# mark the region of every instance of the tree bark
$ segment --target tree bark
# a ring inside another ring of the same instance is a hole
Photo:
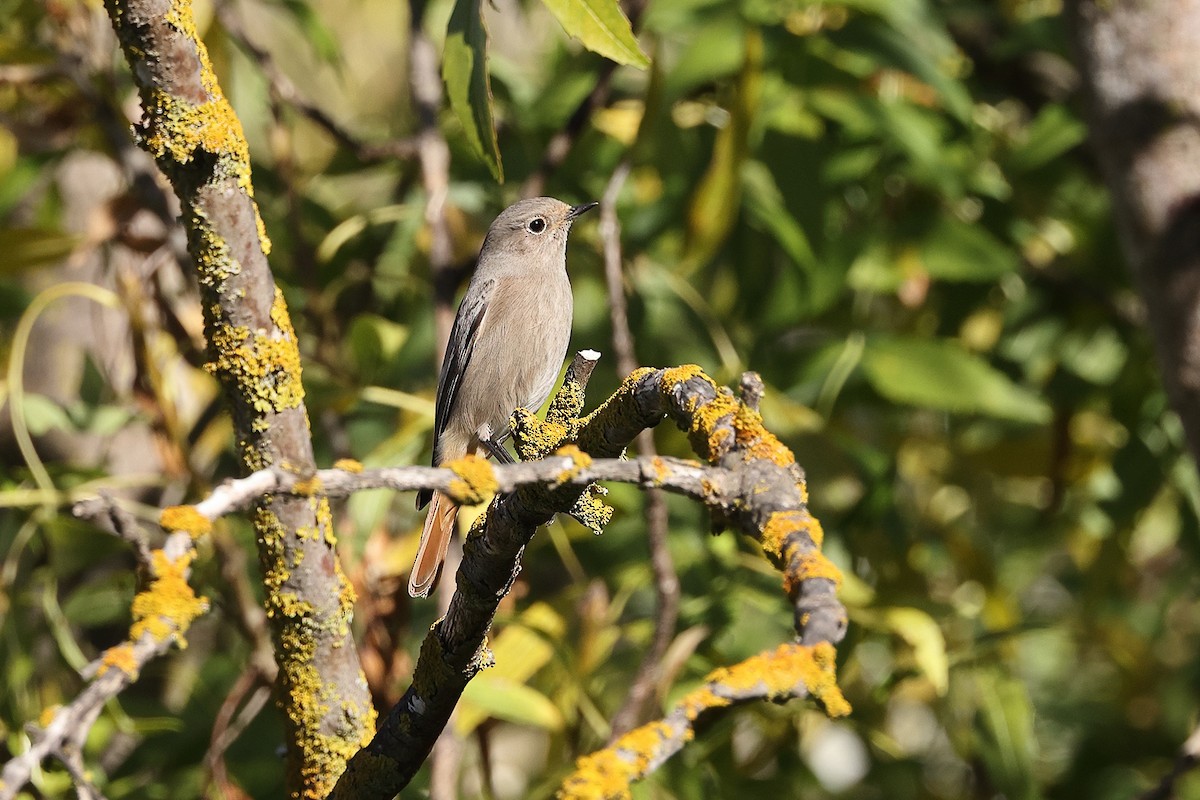
[[[1089,97],[1091,140],[1111,192],[1121,241],[1143,297],[1165,388],[1175,411],[1180,415],[1193,457],[1200,461],[1200,62],[1200,1],[1074,0],[1069,9],[1081,75]]]
[[[142,146],[153,155],[177,193],[201,292],[211,370],[220,381],[231,413],[243,468],[248,472],[275,465],[306,475],[315,470],[296,339],[281,292],[276,286],[267,260],[270,245],[254,199],[247,145],[238,119],[222,92],[196,28],[189,0],[106,0],[107,10],[140,92],[144,117],[136,129]],[[376,716],[349,627],[355,598],[338,560],[327,498],[263,497],[253,514],[279,673],[279,701],[286,725],[288,750],[287,789],[291,797],[325,797],[352,754],[370,740]]]

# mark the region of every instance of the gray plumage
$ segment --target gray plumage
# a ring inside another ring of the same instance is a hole
[[[493,222],[483,244],[475,272],[457,312],[439,378],[435,416],[433,462],[435,466],[480,450],[481,434],[498,440],[507,437],[509,416],[518,407],[536,411],[547,399],[566,355],[572,325],[573,299],[566,267],[566,242],[573,220],[596,204],[573,207],[547,196],[520,201],[506,209]],[[417,497],[418,509],[433,500],[408,586],[412,596],[426,596],[433,586],[452,533],[457,510],[446,496],[423,490]]]

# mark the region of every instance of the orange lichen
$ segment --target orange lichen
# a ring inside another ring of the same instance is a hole
[[[126,642],[107,649],[101,657],[101,662],[97,670],[97,676],[103,675],[111,668],[117,669],[124,673],[132,679],[136,679],[138,675],[138,667],[131,642]]]
[[[354,459],[344,458],[336,460],[333,464],[333,468],[347,472],[356,474],[361,473],[364,469],[364,464]]]
[[[212,521],[203,515],[193,506],[171,506],[162,510],[160,514],[160,525],[166,530],[183,532],[188,534],[195,539],[212,532]]]
[[[442,465],[452,471],[458,477],[449,484],[447,494],[458,503],[469,505],[476,505],[487,501],[499,488],[492,465],[485,459],[471,453],[461,458],[453,460]]]
[[[186,579],[190,565],[195,556],[195,550],[190,551],[174,561],[170,560],[162,550],[155,550],[152,555],[152,571],[155,576],[147,589],[137,594],[132,603],[133,623],[130,630],[131,640],[136,641],[146,634],[161,642],[172,636],[181,648],[186,647],[185,633],[193,620],[208,609],[207,599],[197,597]]]
[[[660,456],[654,456],[651,460],[651,468],[653,472],[653,481],[655,486],[661,486],[670,475],[671,471],[666,462]]]
[[[804,525],[807,515],[799,510],[787,510],[772,513],[763,528],[760,537],[760,542],[765,552],[777,560],[784,560],[784,549],[788,541],[789,536]]]
[[[821,578],[832,580],[835,584],[840,586],[842,579],[842,572],[825,556],[819,551],[812,551],[801,556],[794,571],[787,571],[784,576],[784,588],[790,597],[797,590],[800,583],[807,580]]]

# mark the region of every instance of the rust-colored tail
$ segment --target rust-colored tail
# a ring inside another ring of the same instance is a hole
[[[435,492],[424,525],[414,565],[410,575],[408,590],[411,597],[427,597],[436,584],[451,538],[454,534],[459,507],[448,497],[440,492]]]

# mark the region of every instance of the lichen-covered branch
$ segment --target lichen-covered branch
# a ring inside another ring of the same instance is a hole
[[[718,669],[707,676],[703,684],[683,697],[663,719],[642,726],[618,738],[612,745],[578,760],[575,771],[564,782],[557,795],[560,800],[603,800],[629,797],[630,784],[643,778],[684,747],[694,736],[696,727],[712,712],[754,700],[780,701],[811,696],[822,704],[830,716],[843,716],[851,711],[835,681],[835,651],[831,643],[821,643],[816,645],[783,644],[773,651],[755,656],[732,667]]]
[[[554,452],[571,456],[579,473],[597,463],[593,458],[616,458],[639,432],[669,417],[688,433],[694,450],[718,470],[697,469],[700,474],[698,496],[705,502],[718,526],[735,528],[756,538],[783,574],[783,587],[791,602],[800,643],[809,647],[840,642],[846,627],[846,611],[835,596],[839,571],[820,553],[821,526],[808,514],[803,476],[790,451],[763,427],[760,415],[692,366],[666,370],[638,369],[596,412],[580,418],[586,381],[578,379],[577,369],[584,366],[578,356],[543,422],[523,410],[514,414],[513,427],[518,450],[527,462]],[[350,761],[331,798],[391,798],[405,786],[423,762],[469,680],[492,660],[484,641],[498,605],[515,580],[522,552],[537,528],[557,513],[568,512],[599,529],[610,515],[598,493],[568,480],[558,485],[526,484],[496,498],[470,531],[457,578],[458,590],[445,617],[427,634],[410,688],[382,723],[373,741]],[[774,679],[762,674],[766,686]]]
[[[45,757],[59,757],[72,771],[77,765],[87,736],[104,705],[137,679],[143,667],[152,659],[166,652],[173,642],[186,647],[185,635],[192,621],[208,609],[208,601],[197,596],[187,582],[191,562],[195,555],[192,536],[186,532],[173,532],[161,547],[147,552],[150,581],[135,597],[132,603],[132,623],[128,640],[110,648],[84,669],[83,676],[90,681],[71,703],[46,710],[36,730],[31,731],[32,744],[29,749],[8,761],[0,772],[0,800],[16,798]],[[76,511],[80,516],[91,516],[99,509],[94,506]],[[121,533],[123,525],[116,525],[117,532]]]
[[[233,420],[241,461],[248,472],[274,465],[304,474],[314,470],[296,338],[267,262],[270,245],[254,200],[247,146],[238,119],[221,90],[195,26],[189,0],[106,0],[106,7],[140,92],[144,116],[137,129],[141,145],[154,156],[178,195],[201,290],[211,370],[221,382]],[[284,714],[288,743],[287,789],[292,797],[323,797],[349,757],[369,739],[376,719],[349,629],[354,597],[337,559],[328,503],[324,497],[262,497],[253,514],[279,673],[279,700]]]

